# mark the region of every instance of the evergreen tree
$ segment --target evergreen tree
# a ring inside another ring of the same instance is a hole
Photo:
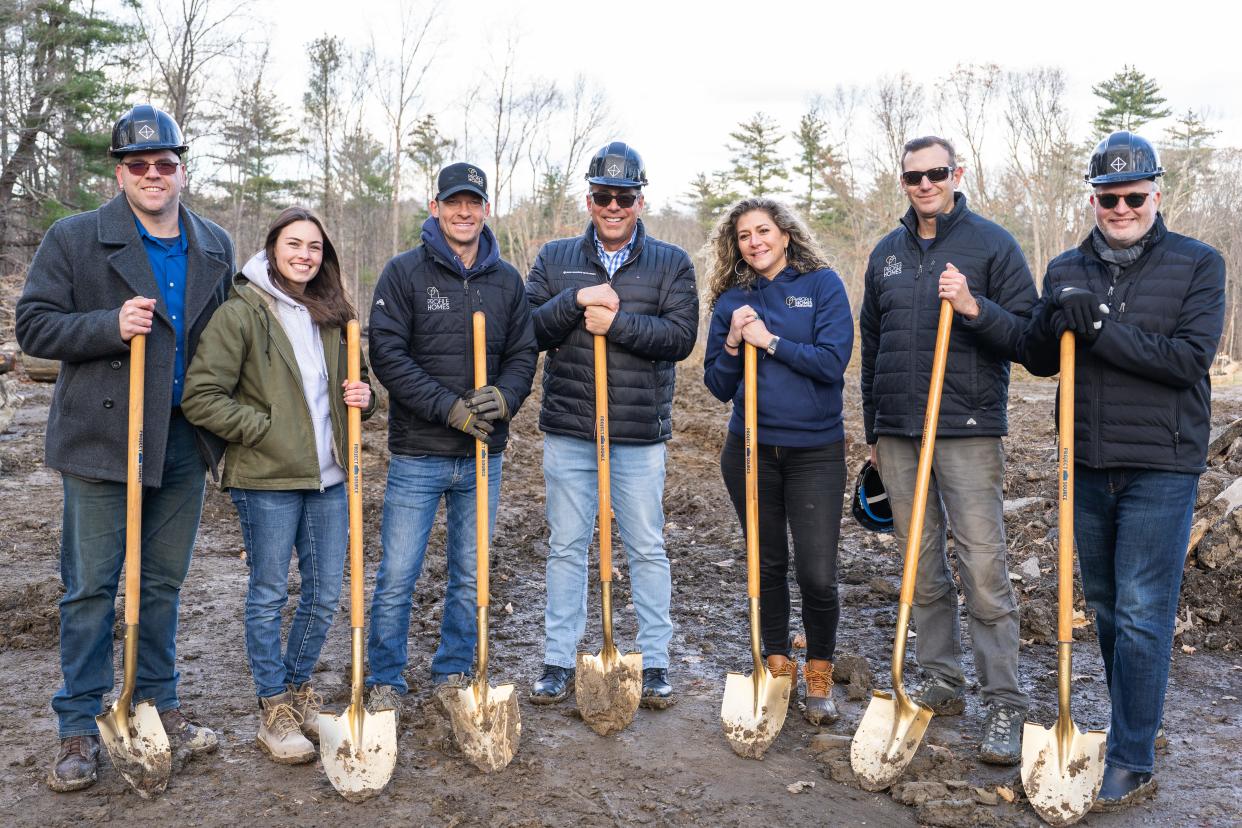
[[[717,171],[710,176],[701,172],[690,182],[690,188],[684,196],[684,202],[692,208],[698,221],[704,230],[709,230],[726,208],[741,197],[729,185],[729,174]]]
[[[318,167],[318,184],[321,212],[330,222],[334,203],[333,178],[333,155],[334,143],[341,116],[341,72],[344,60],[344,45],[340,37],[325,35],[308,44],[310,67],[308,87],[303,97],[303,102],[310,124],[310,146]]]
[[[1137,131],[1143,124],[1171,115],[1170,110],[1163,107],[1167,100],[1161,96],[1158,84],[1134,67],[1127,65],[1111,78],[1092,87],[1092,92],[1105,101],[1105,105],[1100,108],[1093,123],[1096,132],[1102,137],[1119,130]]]
[[[737,131],[729,133],[735,143],[727,146],[732,154],[734,180],[743,185],[751,196],[762,196],[781,191],[776,180],[788,180],[788,172],[776,149],[784,136],[779,133],[776,123],[760,111],[749,120],[739,123]]]
[[[817,105],[801,117],[798,130],[792,133],[798,148],[793,171],[799,178],[800,186],[805,188],[800,205],[807,218],[812,219],[825,208],[825,196],[831,196],[830,182],[840,171],[840,165],[828,140],[828,126]]]
[[[434,114],[428,114],[417,121],[409,134],[409,143],[405,149],[405,153],[415,164],[425,185],[425,192],[419,194],[429,200],[434,197],[436,190],[436,178],[439,171],[445,164],[457,144],[441,134]]]

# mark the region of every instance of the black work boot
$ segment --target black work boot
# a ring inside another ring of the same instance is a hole
[[[983,736],[979,750],[980,761],[995,765],[1010,766],[1018,765],[1021,761],[1021,742],[1025,719],[1025,711],[999,702],[990,705],[983,729]]]
[[[533,684],[529,699],[533,704],[552,704],[562,702],[574,687],[574,681],[575,669],[545,664],[542,676]]]
[[[1157,782],[1151,773],[1138,773],[1106,765],[1100,791],[1091,809],[1094,812],[1107,812],[1121,810],[1151,797],[1157,792]]]
[[[650,709],[665,709],[675,704],[676,699],[673,693],[673,689],[667,678],[667,668],[645,668],[642,672],[643,678],[642,695],[640,701],[640,706]]]
[[[53,765],[49,771],[46,782],[50,789],[57,792],[68,792],[84,789],[94,784],[97,780],[98,757],[100,748],[100,737],[96,735],[71,736],[61,740]]]

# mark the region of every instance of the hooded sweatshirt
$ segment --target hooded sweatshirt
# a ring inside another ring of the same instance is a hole
[[[265,252],[261,250],[247,262],[241,271],[253,287],[274,299],[277,319],[293,347],[300,374],[301,384],[311,418],[315,438],[322,485],[326,487],[345,481],[345,471],[333,455],[333,434],[330,414],[328,381],[322,343],[318,328],[303,304],[274,286],[268,272],[268,263]]]

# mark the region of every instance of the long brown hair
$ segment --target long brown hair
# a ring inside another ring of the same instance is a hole
[[[708,284],[709,306],[713,307],[721,295],[734,286],[748,286],[756,284],[757,274],[744,261],[737,242],[736,224],[744,214],[757,210],[764,212],[789,238],[786,262],[800,274],[831,267],[827,257],[801,217],[784,203],[766,197],[753,197],[738,201],[720,218],[707,243],[709,254],[709,275]]]
[[[280,290],[303,305],[316,324],[344,328],[348,321],[355,318],[355,311],[345,295],[338,256],[322,222],[310,209],[299,206],[291,206],[282,211],[269,227],[265,241],[268,275],[274,285]],[[322,259],[318,272],[305,286],[303,293],[299,294],[290,289],[289,281],[280,273],[275,264],[275,248],[278,237],[284,228],[297,221],[307,221],[313,223],[319,230],[323,238]]]

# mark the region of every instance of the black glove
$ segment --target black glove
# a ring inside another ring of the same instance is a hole
[[[464,398],[465,404],[479,418],[490,421],[505,421],[509,419],[509,413],[506,400],[497,386],[484,386],[468,392]]]
[[[464,399],[457,399],[450,410],[447,424],[452,427],[461,431],[478,440],[486,440],[493,430],[492,424],[488,421],[479,417],[469,409]]]
[[[1053,325],[1058,334],[1068,329],[1081,336],[1089,343],[1093,342],[1098,336],[1104,324],[1104,315],[1108,313],[1108,307],[1091,291],[1070,286],[1061,288],[1054,299],[1064,320],[1057,320],[1054,315]]]

